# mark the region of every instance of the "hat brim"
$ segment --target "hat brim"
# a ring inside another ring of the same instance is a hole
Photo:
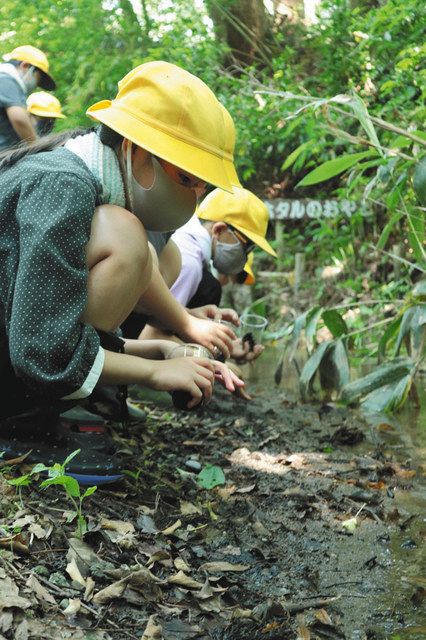
[[[268,253],[274,257],[278,257],[276,253],[272,247],[264,237],[251,231],[246,229],[242,226],[233,222],[232,221],[232,226],[245,235],[248,239],[252,240],[255,244]]]
[[[67,117],[63,114],[59,114],[54,112],[48,112],[36,109],[37,108],[30,108],[32,109],[28,111],[33,115],[37,115],[36,116],[48,118],[64,119]]]
[[[86,115],[104,124],[135,144],[186,171],[206,182],[231,193],[233,189],[226,165],[230,162],[213,153],[202,149],[174,136],[145,123],[126,110],[124,114],[122,108],[118,109],[110,101],[104,100],[92,106],[86,111]]]
[[[235,167],[233,163],[225,159],[224,161],[225,165],[228,174],[229,182],[230,180],[232,186],[235,187],[243,188],[239,180]]]
[[[51,76],[48,75],[48,74],[38,67],[37,67],[41,73],[41,80],[39,86],[42,88],[50,91],[56,89],[56,83]]]

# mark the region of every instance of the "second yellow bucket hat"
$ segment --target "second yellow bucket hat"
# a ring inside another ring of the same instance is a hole
[[[56,88],[56,84],[49,72],[49,63],[47,57],[44,52],[37,48],[30,45],[23,45],[15,48],[9,53],[4,55],[3,58],[5,61],[14,60],[25,62],[38,68],[42,73],[42,79],[40,83],[41,87],[48,90],[52,90]]]
[[[56,97],[49,93],[45,92],[33,92],[27,99],[27,108],[30,113],[37,116],[48,118],[58,118],[63,119],[67,117],[62,113],[60,101]]]
[[[233,193],[226,193],[218,189],[213,190],[201,203],[196,212],[199,218],[206,220],[224,222],[232,226],[269,254],[276,257],[276,253],[265,238],[269,219],[269,215],[267,207],[260,199],[247,189],[234,187]]]
[[[119,92],[114,100],[104,100],[93,105],[86,112],[90,117],[106,125],[127,139],[150,152],[209,183],[226,190],[233,191],[226,165],[232,161],[224,156],[228,154],[224,124],[223,107],[205,83],[195,76],[175,65],[162,61],[156,61],[143,64],[135,68],[118,83]]]

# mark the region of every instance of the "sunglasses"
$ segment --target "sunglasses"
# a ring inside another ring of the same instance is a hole
[[[236,229],[231,225],[227,223],[226,223],[228,228],[233,234],[242,244],[246,253],[247,254],[251,252],[255,246],[255,243],[247,237],[237,229]]]

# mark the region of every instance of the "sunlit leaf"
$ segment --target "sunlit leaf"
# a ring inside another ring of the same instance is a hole
[[[325,181],[345,171],[353,166],[363,159],[371,156],[375,154],[375,152],[371,150],[368,151],[341,156],[335,159],[327,161],[306,175],[295,187],[310,186]]]
[[[281,167],[281,170],[284,171],[290,167],[296,160],[301,153],[310,145],[312,144],[312,141],[308,141],[303,143],[290,153]]]
[[[380,143],[376,132],[373,124],[369,115],[368,111],[364,102],[357,94],[353,94],[352,101],[351,99],[350,105],[354,113],[358,118],[362,127],[363,127],[367,134],[369,139],[375,146],[382,157],[384,152],[380,149]]]

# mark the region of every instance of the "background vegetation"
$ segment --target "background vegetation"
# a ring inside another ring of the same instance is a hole
[[[426,136],[424,130],[426,112],[425,19],[423,3],[416,0],[325,0],[317,6],[317,20],[307,20],[303,3],[254,0],[133,0],[37,0],[29,4],[4,0],[0,9],[0,54],[20,44],[31,43],[47,52],[58,87],[57,94],[68,117],[60,126],[90,125],[84,111],[92,103],[115,95],[117,82],[130,68],[152,59],[164,59],[185,67],[205,80],[229,109],[237,126],[236,164],[244,184],[261,195],[293,197],[349,197],[359,204],[354,216],[287,222],[278,243],[284,248],[277,268],[292,270],[295,251],[305,252],[308,270],[312,275],[309,302],[293,301],[300,311],[317,310],[307,317],[310,333],[327,326],[335,340],[358,355],[398,354],[413,332],[417,333],[414,368],[417,373],[424,356],[425,290],[418,283],[425,271],[424,216],[426,201]],[[335,330],[318,309],[332,303],[339,306],[338,313],[348,321],[348,327]],[[339,277],[330,288],[319,276],[322,267],[332,264],[339,267]],[[392,266],[392,247],[398,244],[399,267]],[[280,322],[279,304],[266,310]],[[407,329],[404,313],[414,306],[421,311],[411,313]],[[323,347],[324,354],[341,353],[334,345],[331,351]],[[344,381],[326,382],[338,388]],[[264,261],[265,269],[276,268]],[[308,322],[315,318],[315,330]],[[388,324],[393,328],[382,336]]]

